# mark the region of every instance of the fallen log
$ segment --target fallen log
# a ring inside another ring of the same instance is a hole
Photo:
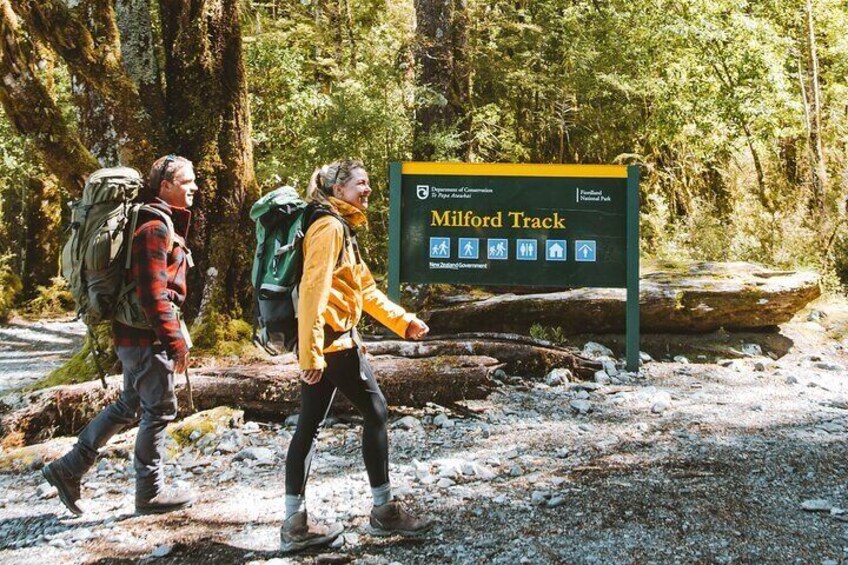
[[[480,355],[496,358],[504,364],[504,369],[507,373],[537,378],[545,375],[554,368],[568,368],[579,378],[586,380],[593,378],[595,372],[604,368],[599,361],[582,356],[577,348],[569,347],[562,347],[526,336],[511,334],[481,333],[469,333],[446,337],[427,338],[417,341],[383,340],[366,343],[369,353],[376,355],[391,355],[409,358],[417,358],[448,355]]]
[[[643,275],[640,287],[640,330],[645,333],[708,333],[722,328],[732,331],[765,329],[787,322],[801,309],[820,295],[819,276],[812,272],[776,271],[748,263],[696,263],[681,271],[659,271]],[[488,331],[526,334],[534,324],[561,329],[562,334],[609,333],[624,333],[626,294],[625,289],[576,289],[562,292],[519,295],[509,294],[432,310],[423,314],[434,335],[459,333],[484,328]]]
[[[370,359],[386,398],[393,405],[423,406],[427,403],[449,404],[458,400],[484,398],[491,387],[490,374],[504,365],[492,357],[471,355],[467,356],[437,356],[415,359],[376,355]],[[300,399],[299,367],[290,358],[287,362],[272,362],[225,368],[193,371],[190,376],[194,400],[195,410],[205,410],[224,405],[244,410],[246,417],[262,420],[279,421],[298,411]],[[48,388],[29,394],[17,401],[18,407],[6,407],[0,421],[0,432],[3,447],[8,448],[41,442],[56,436],[76,434],[105,406],[120,395],[122,376],[108,378],[109,388],[104,390],[99,381]],[[178,377],[175,386],[179,402],[181,416],[185,416],[188,404],[184,378]],[[351,410],[350,405],[339,395],[334,408],[339,411]]]

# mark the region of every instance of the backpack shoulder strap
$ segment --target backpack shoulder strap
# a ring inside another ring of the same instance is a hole
[[[130,269],[132,256],[132,245],[138,224],[138,218],[141,212],[149,213],[162,220],[165,225],[169,235],[168,248],[172,247],[174,243],[178,244],[189,253],[184,239],[175,233],[173,222],[169,215],[154,207],[146,204],[133,204],[130,213],[131,219],[129,227],[129,231],[126,240],[126,254],[125,269]]]
[[[353,245],[357,263],[362,263],[355,234],[345,219],[327,206],[312,202],[307,207],[306,216],[304,224],[306,227],[305,232],[314,221],[323,216],[331,216],[340,222],[343,228],[343,246],[336,263],[336,266],[340,266],[344,256],[344,251],[349,243]]]

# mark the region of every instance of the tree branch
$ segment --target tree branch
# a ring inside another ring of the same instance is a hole
[[[47,89],[36,74],[35,48],[21,30],[18,19],[8,0],[0,0],[0,73],[2,77],[0,84],[0,101],[15,130],[31,139],[48,169],[57,176],[69,192],[75,196],[81,193],[87,174],[99,166],[96,160],[66,123],[59,109]]]
[[[119,140],[119,155],[123,163],[144,169],[157,157],[164,140],[163,130],[155,124],[139,95],[138,88],[122,65],[120,45],[116,28],[114,11],[109,3],[108,9],[101,10],[97,13],[102,19],[102,40],[97,42],[88,28],[62,0],[10,0],[15,10],[24,20],[31,31],[61,56],[73,72],[101,95],[112,113]]]

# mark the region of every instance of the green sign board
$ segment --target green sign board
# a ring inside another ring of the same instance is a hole
[[[391,163],[390,170],[389,294],[397,300],[400,282],[530,286],[617,287],[628,288],[627,336],[636,338],[635,352],[628,341],[628,367],[633,371],[638,365],[638,169],[634,167],[597,165],[536,165],[441,163]]]

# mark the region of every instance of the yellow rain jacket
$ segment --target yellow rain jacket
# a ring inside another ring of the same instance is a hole
[[[340,332],[346,332],[355,326],[361,318],[363,310],[398,335],[404,338],[408,326],[415,317],[391,301],[378,289],[369,269],[363,262],[357,262],[353,245],[349,242],[339,265],[338,260],[344,244],[344,228],[337,218],[327,215],[319,217],[309,228],[303,242],[304,264],[298,299],[298,333],[300,369],[326,369],[324,353],[348,349],[355,346],[351,337],[341,337],[323,349],[325,324]],[[367,224],[367,219],[363,212],[346,202],[330,197],[331,203],[352,228]]]

